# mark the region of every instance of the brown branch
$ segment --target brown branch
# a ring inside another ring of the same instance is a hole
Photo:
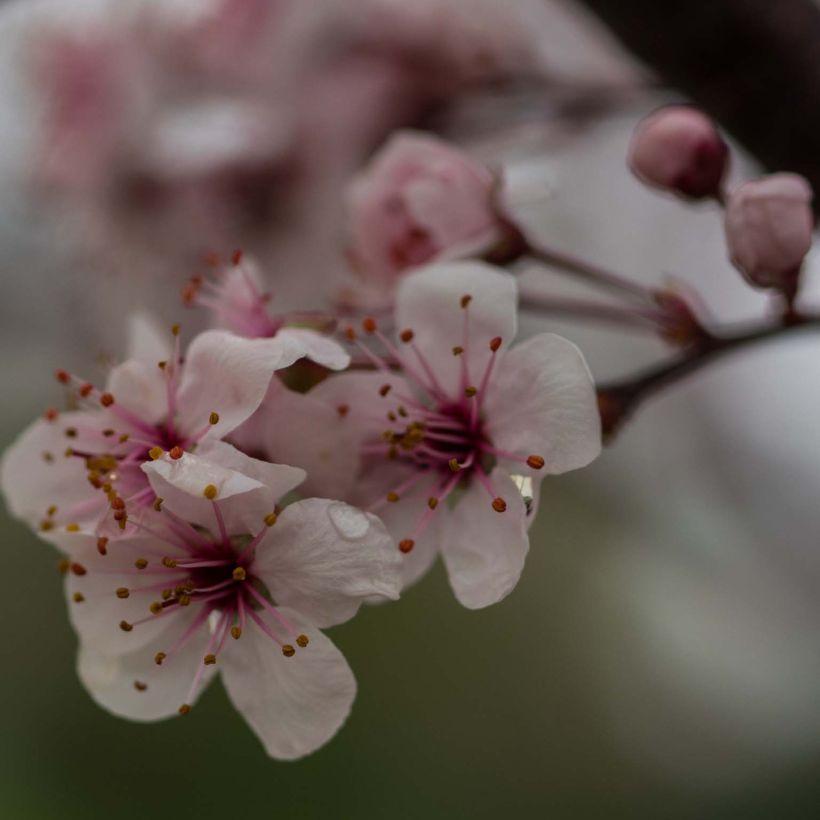
[[[795,331],[820,329],[820,316],[792,316],[786,322],[758,327],[731,335],[719,336],[705,335],[701,341],[672,360],[652,367],[628,379],[599,386],[597,392],[603,432],[605,439],[611,439],[623,425],[645,401],[666,387],[672,385],[726,355],[755,344],[781,337]]]
[[[623,43],[658,74],[663,81],[683,92],[689,99],[712,115],[768,169],[802,172],[820,192],[820,154],[817,135],[820,129],[820,8],[811,0],[581,0],[613,30]]]

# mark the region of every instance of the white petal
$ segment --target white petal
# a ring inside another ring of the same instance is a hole
[[[182,703],[192,706],[216,671],[216,666],[205,666],[199,686],[191,697],[189,691],[197,670],[203,661],[210,635],[207,623],[202,626],[180,652],[169,657],[158,667],[153,658],[157,651],[169,651],[199,613],[195,611],[175,615],[165,630],[157,636],[154,641],[131,653],[123,655],[108,655],[91,644],[81,644],[78,655],[77,668],[79,678],[94,700],[103,708],[115,715],[137,721],[154,721],[176,715]],[[135,686],[135,681],[148,685],[144,691],[139,691]]]
[[[296,465],[307,470],[307,479],[303,490],[303,494],[337,498],[348,498],[358,466],[362,433],[350,411],[343,418],[338,412],[337,405],[312,391],[306,395],[289,390],[278,379],[274,379],[264,402],[252,419],[238,431],[237,440],[243,447],[252,451],[260,450],[273,461]]]
[[[451,354],[455,346],[464,346],[469,379],[473,386],[478,386],[490,357],[489,344],[494,337],[502,337],[502,349],[513,341],[516,331],[517,287],[513,276],[502,270],[480,262],[454,262],[430,265],[407,275],[400,284],[396,301],[396,330],[412,329],[415,335],[414,342],[431,366],[445,389],[455,398],[459,393],[460,358]],[[465,312],[460,303],[463,296],[472,296],[469,306],[469,339],[466,345],[464,332]],[[407,358],[413,362],[412,354]]]
[[[64,456],[69,440],[65,435],[66,429],[87,421],[89,413],[62,413],[53,423],[42,419],[31,424],[4,453],[0,467],[0,483],[8,507],[12,514],[35,526],[44,518],[48,508],[53,505],[66,510],[85,502],[91,502],[86,517],[77,519],[77,523],[95,519],[105,506],[96,507],[92,502],[99,494],[87,483],[87,472],[82,459]],[[48,532],[42,535],[48,539]]]
[[[157,423],[167,415],[167,397],[166,378],[156,362],[149,363],[136,359],[130,359],[110,370],[106,388],[115,398],[117,402],[148,423]]]
[[[217,438],[222,437],[250,417],[262,401],[273,373],[293,363],[300,355],[293,345],[282,343],[275,339],[244,339],[225,331],[211,330],[197,336],[188,349],[178,396],[179,426],[185,435],[192,435],[207,427],[210,413],[219,413],[219,423],[210,427],[207,436]]]
[[[155,617],[125,633],[119,626],[122,620],[131,623],[151,617],[150,604],[160,598],[160,589],[140,591],[140,588],[158,583],[161,578],[151,572],[153,568],[159,568],[162,556],[178,557],[184,553],[169,544],[157,544],[155,539],[141,535],[112,540],[104,557],[96,549],[96,535],[81,533],[62,533],[59,537],[59,545],[73,561],[84,568],[85,574],[80,575],[70,572],[66,575],[65,588],[70,620],[82,643],[108,655],[128,654],[152,641],[167,628],[169,616]],[[135,567],[134,562],[137,558],[144,558],[155,564],[142,575]],[[115,592],[121,588],[128,588],[130,595],[123,600]],[[169,587],[174,574],[171,570],[166,570]],[[80,593],[82,601],[74,601],[74,595]]]
[[[127,348],[127,359],[132,360],[138,360],[147,365],[152,365],[158,370],[157,364],[161,361],[168,360],[171,356],[173,347],[171,329],[163,330],[153,316],[144,312],[136,312],[129,316],[127,328],[128,337]]]
[[[279,759],[298,759],[318,749],[332,738],[347,718],[356,692],[355,679],[344,657],[329,639],[294,612],[282,609],[284,617],[310,638],[306,648],[297,648],[294,657],[285,658],[279,646],[250,621],[239,640],[229,642],[222,665],[223,680],[230,699],[258,736],[270,756]]]
[[[375,595],[397,600],[400,589],[400,554],[398,548],[379,519],[343,502],[320,499],[307,499],[288,506],[257,549],[252,570],[266,585],[276,603],[296,609],[317,626],[325,627],[344,622],[354,616],[363,601]]]
[[[272,511],[277,500],[304,481],[305,474],[303,470],[285,465],[272,464],[248,457],[223,441],[203,444],[201,454],[186,453],[179,459],[172,459],[168,454],[142,465],[155,493],[164,500],[164,506],[179,517],[216,532],[216,520],[212,501],[203,494],[209,484],[216,488],[214,500],[218,503],[229,534],[238,534],[261,529],[263,517]]]
[[[451,586],[459,602],[470,609],[478,609],[498,602],[508,595],[516,585],[521,574],[529,547],[525,508],[519,492],[507,474],[497,468],[490,477],[496,491],[507,503],[507,511],[498,514],[491,506],[491,499],[482,486],[475,480],[450,513],[446,522],[442,524],[441,547]]]
[[[557,474],[585,466],[597,457],[601,450],[601,429],[594,384],[582,354],[575,345],[554,334],[540,334],[506,352],[500,362],[486,400],[487,431],[494,445],[501,449],[521,456],[540,455],[545,459],[544,474]],[[511,472],[533,473],[527,465],[508,463]]]
[[[350,364],[350,356],[336,341],[324,335],[312,330],[304,328],[284,327],[277,332],[275,339],[286,340],[301,350],[303,356],[320,365],[333,370],[342,370]]]

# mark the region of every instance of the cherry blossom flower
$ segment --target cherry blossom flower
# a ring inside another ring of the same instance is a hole
[[[539,334],[510,349],[516,330],[516,284],[513,277],[481,262],[458,262],[430,266],[408,275],[400,285],[396,301],[397,343],[382,333],[373,317],[363,320],[365,340],[351,329],[348,336],[379,372],[352,372],[331,376],[306,395],[263,406],[254,422],[264,432],[265,451],[308,469],[312,491],[321,493],[324,485],[382,517],[405,557],[403,572],[405,584],[420,578],[441,551],[456,598],[468,608],[484,607],[505,598],[518,581],[529,546],[527,530],[534,518],[541,475],[567,472],[588,465],[601,452],[600,423],[592,380],[581,353],[569,342],[552,334]],[[340,468],[341,451],[352,441],[356,446],[345,471]]]
[[[167,454],[143,465],[159,502],[130,519],[124,537],[110,543],[91,532],[62,531],[56,540],[65,551],[66,589],[72,621],[80,639],[78,673],[95,701],[115,715],[146,722],[189,712],[216,670],[220,670],[229,696],[273,758],[294,759],[312,752],[333,737],[348,715],[357,685],[341,652],[318,630],[349,620],[366,597],[398,598],[399,558],[381,521],[341,502],[319,499],[300,500],[277,512],[273,502],[299,484],[305,476],[300,469],[253,460],[222,441],[206,444],[207,457],[188,453],[177,460]]]
[[[52,409],[29,427],[4,455],[0,479],[11,512],[38,528],[47,539],[59,527],[87,525],[111,535],[124,528],[130,512],[152,503],[155,496],[140,466],[166,452],[175,460],[206,442],[223,438],[253,414],[263,399],[274,372],[287,367],[307,353],[300,337],[245,339],[221,330],[207,331],[194,338],[183,360],[176,326],[171,351],[146,323],[141,324],[134,343],[135,355],[111,370],[104,390],[63,370],[56,371],[56,379],[67,388],[80,409],[61,412]],[[339,346],[335,366],[343,365],[347,358]],[[323,351],[334,343],[324,339]]]
[[[349,193],[351,247],[350,254],[353,267],[362,282],[353,284],[353,302],[368,304],[388,301],[401,273],[429,262],[483,254],[500,243],[508,229],[498,213],[494,201],[498,180],[492,172],[444,141],[426,134],[404,131],[393,136],[352,184]]]
[[[349,362],[349,357],[338,344],[310,328],[332,328],[336,322],[330,316],[316,312],[290,312],[277,315],[270,310],[271,293],[265,290],[258,263],[235,250],[228,265],[217,268],[212,277],[196,275],[183,287],[183,300],[187,305],[207,307],[211,310],[217,325],[245,338],[276,338],[281,342],[294,345],[296,349],[302,349],[306,357],[318,364],[334,370],[344,369]]]

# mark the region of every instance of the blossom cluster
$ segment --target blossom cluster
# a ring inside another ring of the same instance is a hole
[[[179,306],[208,308],[215,327],[195,335],[185,347],[179,324],[163,332],[146,315],[132,317],[132,349],[99,386],[63,369],[54,374],[66,392],[66,409],[51,408],[27,429],[2,458],[2,486],[9,508],[61,552],[70,619],[79,637],[78,674],[96,702],[117,715],[143,721],[187,713],[218,670],[230,697],[274,758],[296,758],[317,749],[337,731],[350,710],[357,685],[344,658],[321,630],[349,620],[362,603],[394,598],[426,573],[440,554],[457,600],[469,609],[492,605],[511,593],[523,571],[542,478],[586,466],[600,451],[600,424],[593,382],[579,349],[560,337],[544,332],[516,344],[517,283],[513,273],[477,258],[503,244],[514,231],[496,211],[494,174],[434,138],[408,134],[394,140],[351,190],[353,273],[344,294],[348,306],[333,313],[275,312],[258,265],[238,251],[186,283]],[[376,293],[379,311],[367,312]]]
[[[265,285],[266,272],[240,251],[211,261],[182,287],[181,305],[207,310],[214,326],[183,344],[180,325],[162,332],[144,315],[132,319],[132,349],[101,386],[62,369],[54,375],[65,390],[67,409],[50,409],[24,432],[2,459],[2,487],[10,510],[61,551],[70,618],[79,638],[78,673],[94,699],[111,712],[140,721],[188,714],[217,670],[232,700],[274,758],[298,758],[330,740],[348,716],[357,684],[344,658],[322,630],[350,619],[362,604],[396,599],[441,557],[457,602],[472,610],[493,605],[512,593],[524,569],[543,478],[588,466],[601,451],[602,431],[611,432],[641,392],[673,377],[683,366],[608,391],[595,386],[582,354],[571,342],[548,332],[517,341],[520,287],[512,263],[526,255],[556,264],[645,305],[622,310],[620,319],[638,319],[685,353],[687,368],[732,346],[708,333],[688,299],[667,290],[643,288],[613,274],[535,248],[500,202],[501,176],[432,135],[405,131],[392,136],[348,191],[349,274],[332,311],[277,311]],[[772,288],[785,300],[790,324],[802,322],[794,307],[799,270],[811,242],[810,192],[800,178],[778,174],[725,193],[728,149],[708,119],[689,108],[669,108],[652,115],[636,132],[629,161],[646,183],[693,199],[711,198],[725,205],[728,246],[738,268],[754,285]],[[595,316],[595,306],[564,305],[570,311]]]

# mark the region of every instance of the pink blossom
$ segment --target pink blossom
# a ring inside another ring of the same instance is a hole
[[[427,570],[440,551],[457,599],[468,608],[484,607],[503,599],[517,584],[529,546],[527,530],[534,518],[541,475],[561,473],[587,465],[601,451],[600,422],[592,380],[580,352],[569,342],[552,334],[541,334],[509,349],[516,332],[516,284],[513,277],[480,262],[460,262],[429,266],[407,275],[399,286],[396,302],[397,343],[381,332],[373,319],[364,320],[365,342],[351,332],[362,354],[379,372],[353,372],[331,376],[307,394],[265,404],[253,420],[267,453],[308,469],[312,491],[322,493],[326,485],[353,502],[381,516],[404,555],[403,581],[410,584]]]
[[[432,261],[480,254],[489,250],[504,237],[504,227],[495,207],[494,196],[498,182],[494,174],[445,142],[429,135],[405,131],[393,136],[352,184],[349,191],[351,250],[352,265],[364,284],[353,297],[358,303],[376,300],[387,301],[402,272]]]
[[[340,502],[307,498],[275,513],[275,500],[301,483],[303,470],[253,460],[221,441],[207,445],[207,458],[188,453],[178,460],[166,455],[143,466],[161,503],[130,518],[123,538],[105,545],[94,532],[61,531],[55,539],[66,554],[67,592],[72,622],[80,638],[78,671],[82,681],[99,705],[119,716],[147,722],[189,712],[215,671],[220,670],[228,695],[273,758],[292,759],[308,754],[327,742],[345,721],[355,695],[355,681],[343,655],[319,630],[349,620],[366,597],[398,598],[398,557],[380,520]]]
[[[244,339],[222,330],[207,331],[194,338],[183,360],[178,332],[170,345],[146,323],[138,324],[132,357],[111,370],[104,390],[62,369],[55,374],[81,409],[59,412],[52,410],[29,427],[4,455],[1,470],[2,487],[12,513],[38,527],[46,539],[62,526],[88,526],[113,535],[123,528],[130,513],[153,503],[154,495],[141,468],[144,462],[168,451],[175,459],[209,441],[221,439],[249,418],[263,400],[274,372],[289,366],[307,353],[299,338]]]
[[[799,175],[782,173],[768,176],[745,184],[731,194],[726,207],[726,236],[732,261],[750,283],[762,287],[787,287],[793,284],[813,241],[814,217],[811,206],[813,192],[808,182]]]
[[[646,184],[696,199],[719,195],[721,185],[727,171],[729,154],[728,147],[711,120],[707,115],[690,106],[666,106],[653,113],[641,122],[634,132],[630,146],[628,163],[632,171]]]
[[[349,364],[349,357],[338,344],[312,328],[333,327],[336,321],[324,314],[313,312],[293,312],[278,314],[271,311],[272,294],[265,289],[258,264],[237,250],[228,265],[219,268],[210,276],[195,275],[185,286],[182,293],[184,302],[190,306],[202,306],[210,309],[218,326],[245,338],[276,338],[282,345],[289,345],[306,357],[325,367],[336,370],[344,369]]]

